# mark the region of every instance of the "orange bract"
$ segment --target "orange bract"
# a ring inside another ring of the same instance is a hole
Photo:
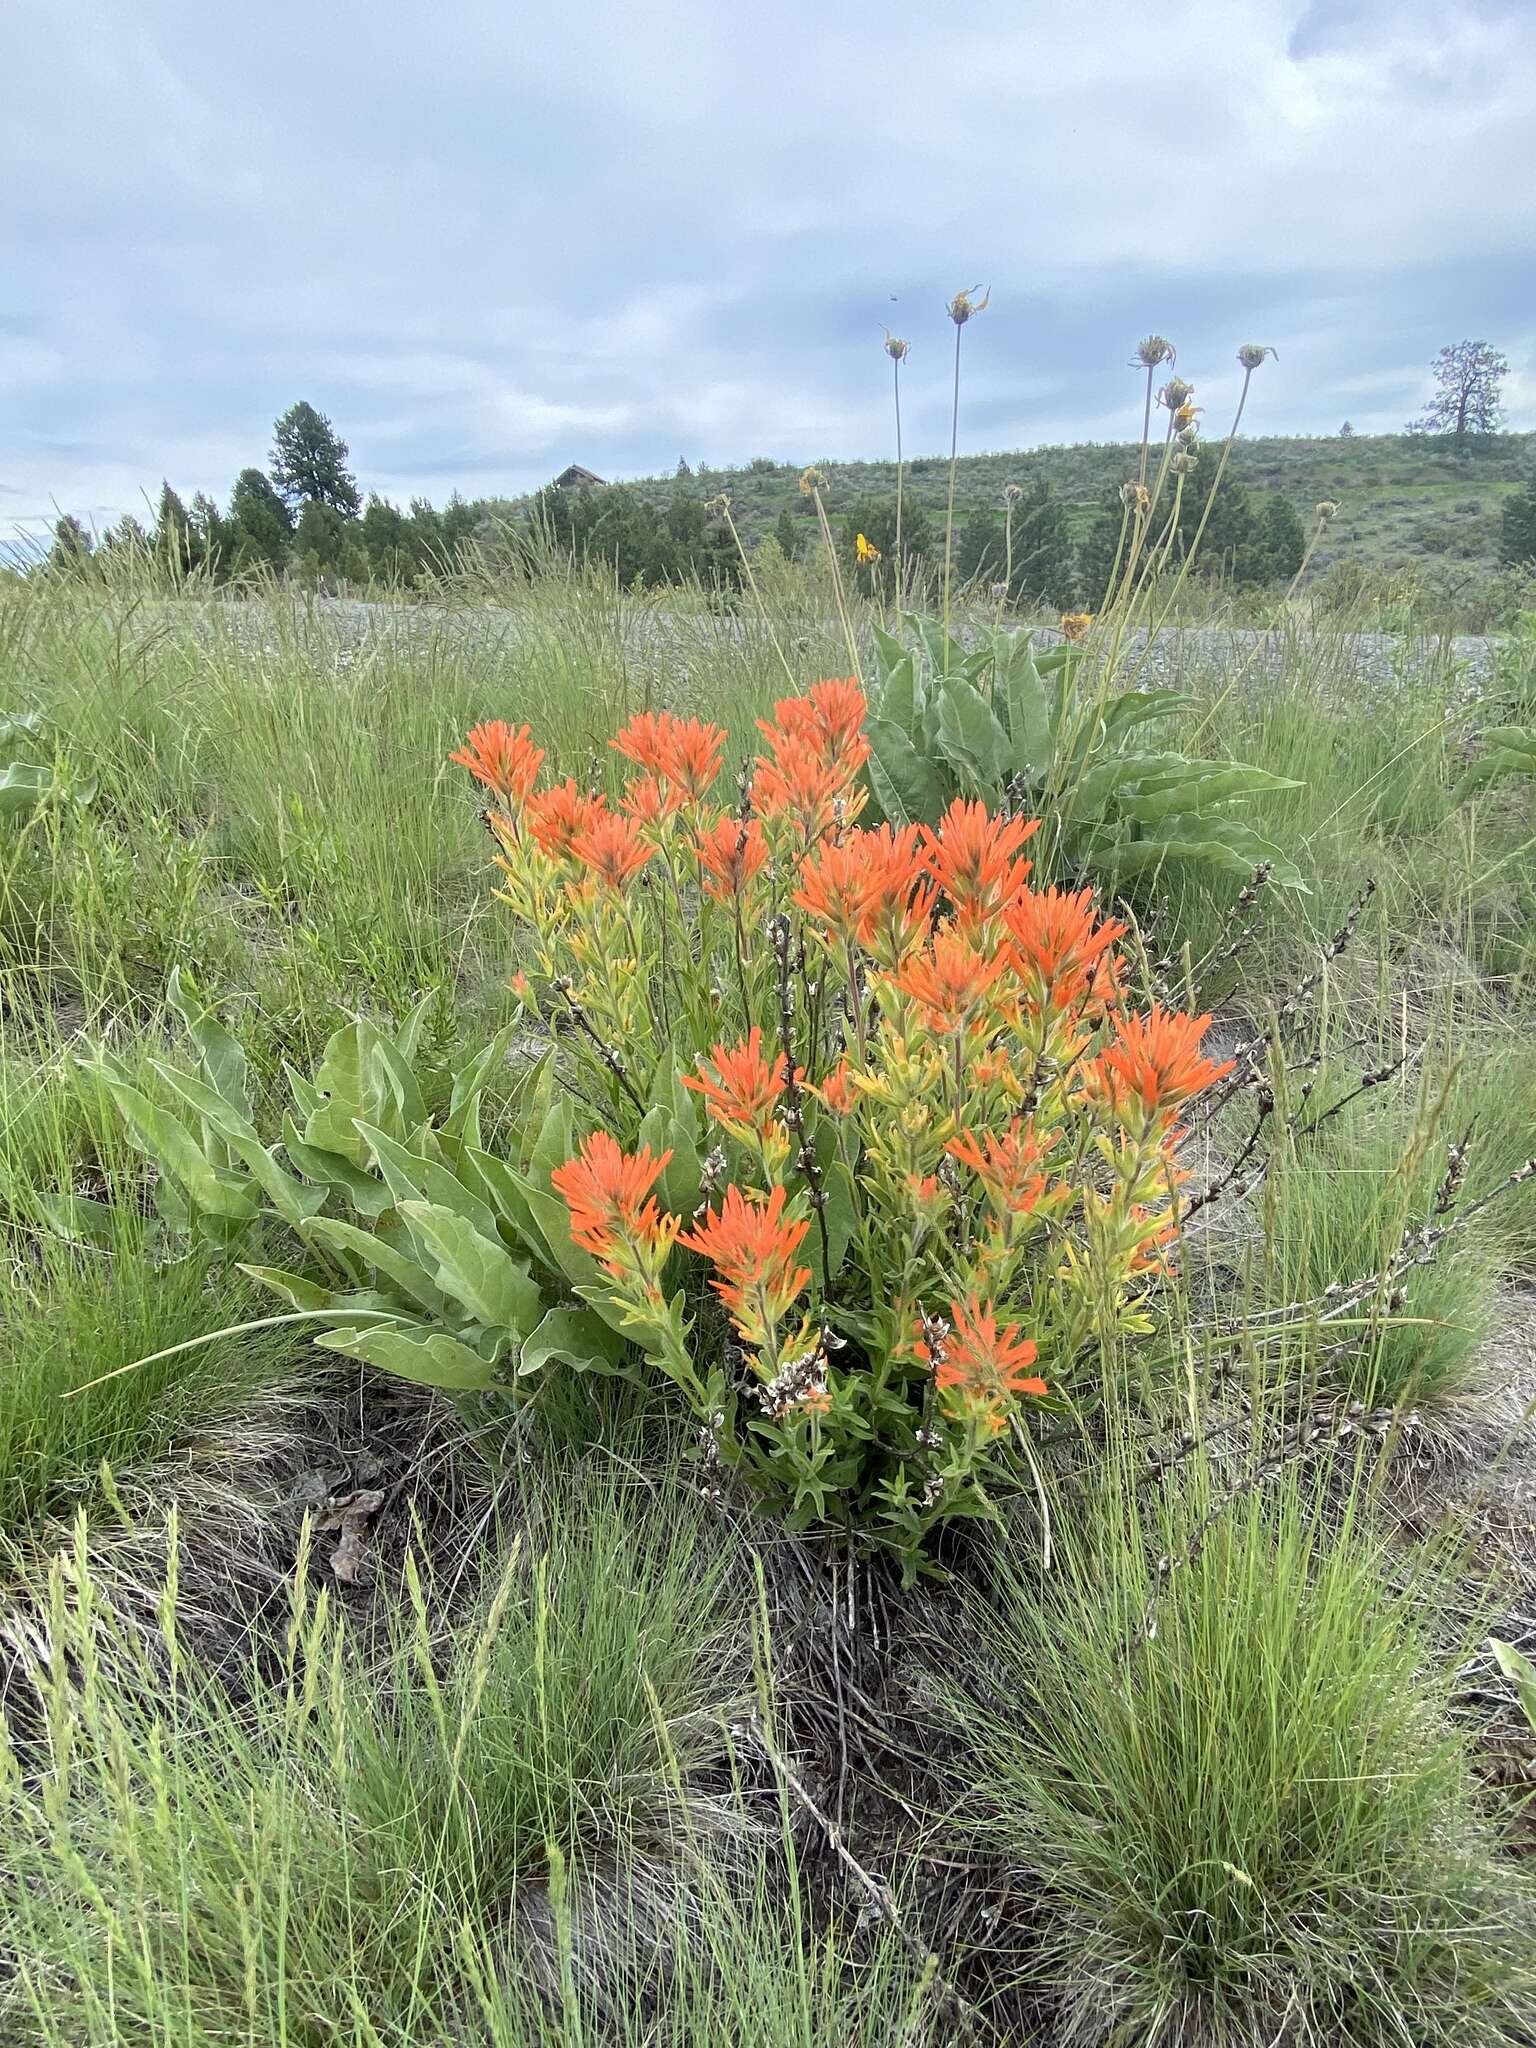
[[[532,743],[528,724],[516,730],[502,720],[479,723],[468,734],[465,745],[449,756],[450,761],[467,769],[474,777],[504,797],[522,804],[531,792],[544,758],[543,750]]]
[[[1022,1395],[1043,1396],[1048,1391],[1044,1380],[1029,1373],[1039,1354],[1034,1341],[1020,1338],[1017,1325],[999,1326],[993,1302],[982,1303],[973,1294],[966,1303],[951,1302],[952,1329],[941,1336],[931,1323],[920,1323],[915,1349],[917,1356],[932,1367],[936,1387],[942,1392],[959,1396],[961,1403],[995,1411]],[[992,1427],[1000,1431],[1006,1420],[1001,1412],[993,1412]]]
[[[1090,1096],[1101,1097],[1117,1110],[1134,1102],[1150,1114],[1169,1119],[1185,1103],[1232,1070],[1233,1062],[1219,1064],[1200,1053],[1199,1047],[1211,1017],[1168,1012],[1156,1005],[1144,1016],[1130,1016],[1117,1019],[1115,1040],[1085,1070],[1085,1087]]]
[[[721,819],[698,837],[695,847],[702,868],[708,878],[703,885],[707,894],[720,902],[739,895],[768,861],[768,851],[760,823],[754,819],[745,823],[730,817]]]
[[[928,872],[943,889],[961,926],[974,928],[1001,914],[1019,893],[1030,870],[1030,863],[1016,858],[1022,845],[1038,828],[1039,821],[995,816],[983,802],[954,799],[935,831],[924,829],[923,858]]]
[[[941,1035],[964,1030],[1005,968],[1001,956],[981,954],[963,933],[948,927],[936,933],[927,950],[908,961],[894,979],[895,986],[922,1006],[926,1027]]]
[[[700,1076],[683,1078],[683,1086],[704,1096],[711,1117],[729,1129],[764,1134],[771,1130],[782,1092],[782,1063],[772,1062],[763,1055],[761,1027],[753,1026],[744,1042],[732,1049],[716,1043],[707,1061],[700,1060]]]
[[[524,814],[528,829],[535,842],[547,853],[559,856],[570,854],[576,838],[590,828],[605,811],[604,798],[585,794],[570,777],[545,792],[535,792],[528,797]]]
[[[1114,920],[1098,921],[1093,892],[1087,888],[1074,894],[1053,888],[1040,892],[1022,889],[1003,915],[1012,942],[1015,967],[1040,1005],[1066,1009],[1088,993],[1104,999],[1113,994],[1115,962],[1108,955],[1127,926]]]
[[[1004,1134],[963,1132],[945,1146],[948,1154],[972,1170],[999,1208],[1015,1214],[1026,1214],[1034,1209],[1046,1187],[1046,1175],[1033,1170],[1049,1148],[1049,1140],[1041,1142],[1031,1128],[1024,1128],[1016,1117]]]
[[[657,1157],[646,1146],[634,1155],[625,1154],[611,1134],[599,1131],[584,1139],[577,1156],[552,1172],[551,1180],[570,1211],[571,1234],[575,1242],[601,1260],[610,1260],[622,1239],[660,1240],[676,1233],[676,1220],[662,1216],[650,1193],[672,1156],[670,1150]]]
[[[718,776],[726,734],[723,728],[694,719],[682,720],[671,712],[637,713],[609,744],[652,776],[660,777],[674,790],[679,800],[700,801]]]
[[[726,1190],[721,1207],[678,1241],[711,1261],[720,1273],[712,1284],[727,1306],[740,1333],[750,1341],[764,1342],[768,1327],[783,1316],[810,1280],[810,1269],[794,1265],[795,1254],[810,1228],[809,1221],[785,1217],[786,1190],[779,1184],[766,1196],[756,1191],[745,1192],[733,1185]]]
[[[641,827],[649,827],[654,834],[664,821],[680,809],[684,798],[675,788],[653,775],[643,775],[631,779],[620,799],[621,810]]]
[[[573,839],[570,850],[575,857],[611,888],[619,891],[650,861],[654,849],[645,842],[632,818],[604,812],[595,818],[586,829]]]

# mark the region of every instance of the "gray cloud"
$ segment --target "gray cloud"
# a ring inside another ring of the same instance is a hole
[[[1124,434],[1133,406],[1129,346],[1151,327],[1174,335],[1215,424],[1236,393],[1235,343],[1258,338],[1280,349],[1253,394],[1254,430],[1395,429],[1422,402],[1427,359],[1443,340],[1485,334],[1512,357],[1511,415],[1536,425],[1536,324],[1527,212],[1536,161],[1536,28],[1522,0],[1187,0],[1153,11],[1136,0],[1048,1],[1012,16],[973,0],[837,14],[807,0],[737,11],[694,0],[564,7],[465,0],[431,11],[397,1],[187,13],[163,0],[12,1],[0,101],[8,305],[0,315],[0,520],[42,522],[58,505],[103,522],[172,481],[222,495],[239,466],[264,459],[272,416],[300,394],[334,415],[364,480],[394,496],[530,488],[572,458],[610,474],[768,453],[799,459],[874,452],[890,435],[882,321],[911,338],[909,446],[945,444],[949,293],[989,282],[994,304],[966,333],[966,443],[992,447]]]

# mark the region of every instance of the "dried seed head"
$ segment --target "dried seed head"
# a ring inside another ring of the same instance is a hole
[[[885,350],[892,360],[898,363],[905,358],[909,351],[909,345],[907,341],[894,335],[889,328],[884,328],[885,337],[884,346]]]
[[[1092,625],[1094,615],[1086,612],[1061,614],[1059,621],[1060,629],[1065,639],[1070,642],[1075,642],[1084,638]]]
[[[1121,488],[1122,502],[1130,509],[1139,514],[1144,513],[1150,508],[1150,492],[1146,485],[1134,479],[1126,482]]]
[[[971,287],[957,292],[947,309],[950,319],[960,328],[973,317],[986,309],[990,296],[990,288],[978,300],[973,296],[980,287]]]
[[[1179,408],[1188,402],[1192,396],[1194,387],[1186,380],[1177,376],[1168,380],[1158,393],[1158,402],[1172,412],[1177,412]]]
[[[1182,448],[1170,458],[1169,468],[1177,475],[1188,475],[1196,468],[1198,459],[1197,453]]]
[[[1176,351],[1174,345],[1162,335],[1153,334],[1144,338],[1138,345],[1136,351],[1137,362],[1150,370],[1166,362],[1176,361]]]
[[[705,510],[711,512],[724,514],[729,511],[731,503],[729,494],[722,491],[707,501]]]
[[[1022,487],[1013,481],[1003,486],[1002,497],[1005,507],[1012,509],[1019,501],[1022,496]]]
[[[1180,431],[1175,438],[1177,448],[1182,452],[1197,453],[1199,448],[1199,436],[1197,427],[1192,426]]]
[[[825,479],[823,472],[813,465],[802,471],[799,481],[799,489],[802,495],[811,497],[823,486]]]
[[[1338,515],[1339,507],[1337,502],[1329,500],[1317,501],[1314,510],[1319,523],[1325,525]]]
[[[1237,352],[1237,359],[1244,369],[1250,373],[1258,368],[1267,356],[1277,356],[1277,352],[1269,345],[1243,344]]]

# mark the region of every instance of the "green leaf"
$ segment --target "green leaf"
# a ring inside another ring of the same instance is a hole
[[[422,1325],[382,1324],[360,1330],[339,1329],[316,1339],[318,1347],[343,1354],[413,1383],[458,1392],[480,1391],[495,1382],[495,1367],[449,1335]]]
[[[1135,690],[1124,691],[1110,700],[1104,712],[1104,723],[1107,732],[1112,735],[1127,731],[1144,722],[1173,713],[1196,702],[1193,696],[1179,691],[1154,689],[1145,691]]]
[[[259,1211],[247,1178],[213,1166],[185,1126],[174,1115],[154,1104],[113,1067],[103,1063],[97,1067],[137,1146],[155,1159],[163,1172],[181,1185],[197,1210],[238,1223],[253,1220]]]
[[[372,1218],[380,1215],[393,1206],[394,1198],[386,1183],[356,1166],[339,1154],[306,1145],[290,1117],[284,1123],[283,1144],[289,1158],[299,1173],[322,1188],[339,1190],[359,1214]]]
[[[303,1131],[304,1142],[317,1149],[340,1154],[359,1169],[367,1164],[367,1147],[356,1125],[368,1108],[367,1062],[377,1035],[372,1025],[359,1018],[335,1032],[327,1042],[314,1083],[315,1106],[309,1113]]]
[[[316,1217],[303,1226],[303,1236],[357,1257],[367,1270],[390,1280],[400,1292],[434,1315],[440,1315],[445,1307],[444,1296],[427,1271],[374,1232],[365,1231],[340,1219]]]
[[[483,1234],[455,1210],[428,1202],[406,1201],[399,1203],[399,1213],[438,1264],[437,1283],[451,1300],[463,1305],[474,1319],[489,1327],[527,1334],[544,1312],[544,1294],[524,1261],[516,1260],[495,1237]]]
[[[0,770],[0,815],[20,816],[33,809],[49,791],[54,780],[51,769],[39,764],[13,761]]]
[[[301,1311],[323,1311],[336,1305],[339,1299],[336,1291],[308,1277],[284,1269],[240,1262],[239,1270],[288,1301],[294,1309]]]
[[[991,797],[999,793],[1008,771],[1009,741],[990,706],[971,683],[951,675],[944,687],[939,706],[939,746],[973,796]]]
[[[886,671],[877,699],[871,705],[872,716],[888,720],[909,734],[913,731],[916,719],[917,699],[917,684],[915,660],[910,649],[905,649]]]
[[[453,1211],[488,1239],[496,1240],[496,1219],[485,1202],[469,1190],[448,1167],[401,1143],[378,1128],[359,1120],[357,1128],[374,1156],[399,1208],[405,1200],[420,1200]]]
[[[1485,736],[1492,741],[1501,733],[1515,736],[1521,744],[1497,744],[1471,764],[1451,792],[1451,803],[1458,804],[1474,791],[1506,776],[1536,775],[1536,729],[1528,733],[1520,728],[1501,728]]]
[[[368,1050],[367,1073],[369,1100],[378,1112],[371,1120],[387,1127],[392,1125],[394,1135],[405,1135],[427,1121],[427,1112],[414,1070],[396,1046],[380,1035]]]
[[[180,1017],[196,1051],[204,1079],[242,1119],[249,1123],[251,1111],[248,1062],[242,1045],[201,998],[195,985],[179,966],[172,969],[167,986],[167,1001]]]
[[[1148,872],[1168,863],[1204,865],[1248,879],[1261,861],[1271,864],[1273,884],[1310,894],[1300,871],[1281,849],[1239,820],[1229,818],[1181,816],[1161,821],[1139,838],[1115,844],[1103,857],[1117,874],[1126,875]]]
[[[1050,706],[1046,691],[1028,644],[1021,636],[1019,644],[1011,647],[1006,664],[999,668],[998,679],[1008,722],[1008,777],[1023,775],[1032,783],[1042,783],[1048,776],[1054,752],[1051,729]]]
[[[866,724],[866,734],[872,750],[867,769],[875,800],[885,817],[897,827],[916,822],[936,823],[944,808],[944,790],[939,770],[931,757],[916,748],[906,731],[892,722],[876,718]]]
[[[297,1227],[320,1207],[325,1198],[323,1189],[307,1187],[284,1171],[261,1142],[253,1126],[232,1103],[204,1082],[159,1061],[151,1061],[152,1069],[236,1152],[268,1197],[277,1213],[292,1227]]]
[[[549,1259],[578,1290],[587,1286],[600,1288],[606,1284],[606,1277],[594,1258],[571,1238],[570,1212],[561,1198],[538,1187],[526,1176],[518,1176],[519,1187],[531,1218],[547,1250]]]
[[[1158,786],[1123,798],[1119,807],[1126,816],[1149,822],[1181,813],[1199,814],[1210,808],[1253,796],[1302,787],[1296,780],[1237,763],[1191,764],[1193,772],[1183,780],[1158,780]]]
[[[1490,1638],[1490,1642],[1501,1671],[1516,1687],[1522,1709],[1532,1729],[1536,1732],[1536,1667],[1531,1660],[1513,1646],[1497,1638]]]
[[[71,1243],[98,1250],[118,1251],[125,1227],[135,1226],[135,1247],[148,1257],[154,1256],[161,1234],[157,1226],[147,1225],[138,1214],[83,1196],[68,1194],[33,1193],[29,1201],[50,1231]]]
[[[577,1370],[612,1372],[621,1368],[624,1350],[623,1340],[591,1310],[571,1307],[557,1307],[549,1310],[523,1343],[516,1369],[517,1377],[527,1377],[554,1361],[564,1362]]]

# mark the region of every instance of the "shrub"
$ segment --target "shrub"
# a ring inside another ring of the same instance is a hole
[[[314,1081],[297,1078],[284,1167],[257,1134],[225,1029],[180,997],[203,1062],[199,1078],[162,1072],[191,1118],[156,1112],[107,1062],[108,1085],[198,1235],[234,1246],[275,1214],[322,1266],[250,1269],[323,1325],[326,1348],[463,1393],[502,1383],[529,1394],[552,1368],[663,1375],[684,1400],[711,1466],[796,1526],[827,1525],[889,1545],[915,1570],[931,1532],[954,1517],[982,1515],[1031,1465],[1030,1409],[1094,1402],[1106,1353],[1152,1328],[1183,1175],[1175,1160],[1179,1111],[1223,1071],[1198,1050],[1206,1019],[1129,1006],[1130,976],[1089,893],[1029,888],[1030,821],[958,799],[935,827],[859,829],[865,700],[850,681],[779,701],[735,812],[712,800],[726,733],[663,713],[634,717],[612,744],[637,769],[615,809],[569,780],[539,789],[542,755],[525,728],[479,727],[458,757],[493,794],[489,818],[525,967],[514,983],[533,1025],[560,1038],[525,1074],[499,1147],[483,1142],[478,1097],[505,1049],[496,1041],[450,1082],[448,1112],[434,1124],[415,1065],[417,1023],[395,1040],[361,1022],[336,1036]]]

